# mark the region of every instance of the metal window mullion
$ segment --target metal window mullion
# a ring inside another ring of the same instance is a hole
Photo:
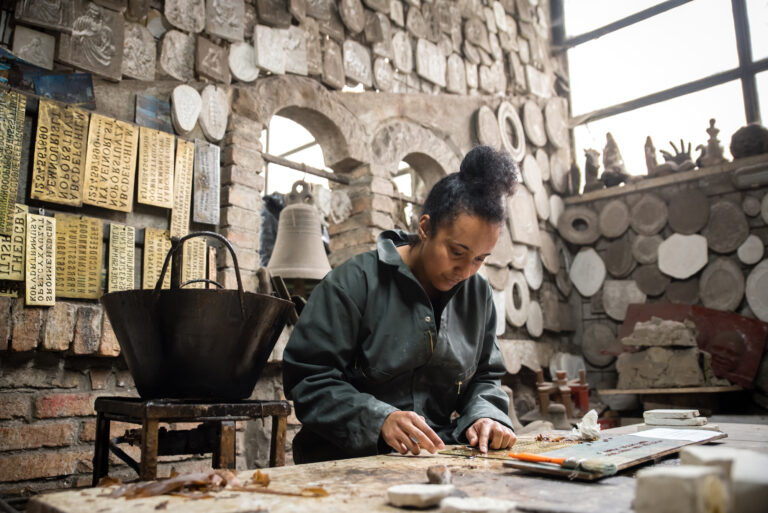
[[[743,94],[745,113],[747,122],[760,122],[760,116],[757,92],[755,73],[753,66],[750,31],[745,0],[731,0],[739,64],[740,75]]]

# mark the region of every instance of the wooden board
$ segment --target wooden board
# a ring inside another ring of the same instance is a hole
[[[187,281],[206,278],[206,270],[207,244],[205,238],[194,238],[189,240],[185,241],[183,248],[182,271],[181,283],[186,283]],[[185,288],[196,288],[200,289],[205,288],[205,284],[201,282],[186,285]]]
[[[645,394],[654,395],[665,394],[706,394],[715,393],[738,392],[745,390],[741,386],[735,385],[729,385],[727,386],[693,387],[675,388],[662,388],[640,389],[608,389],[598,390],[599,395]]]
[[[12,91],[1,91],[0,96],[0,235],[12,235],[14,227],[14,220],[15,204],[17,197],[26,102],[26,96]]]
[[[83,175],[86,162],[86,149],[89,115],[85,110],[73,107],[68,107],[46,100],[39,100],[38,121],[35,145],[33,171],[31,186],[31,197],[43,201],[73,206],[81,206],[83,201]]]
[[[135,285],[134,257],[135,253],[135,228],[132,226],[128,226],[116,224],[110,224],[109,255],[108,284],[108,292],[113,292],[134,289]]]
[[[174,189],[173,208],[171,213],[170,230],[170,236],[180,238],[188,234],[189,230],[192,188],[194,152],[195,146],[193,142],[180,139],[177,142],[174,175]]]
[[[674,430],[658,428],[638,433],[605,437],[595,442],[583,443],[547,452],[547,456],[581,459],[598,459],[614,463],[619,471],[679,452],[682,447],[701,444],[727,437],[726,433],[697,430]],[[515,461],[505,461],[503,466],[536,473],[589,481],[600,479],[606,476],[600,474],[569,469],[550,464]]]
[[[100,219],[56,213],[55,215],[56,223],[56,297],[95,299],[101,296],[102,242],[102,223]]]
[[[41,215],[27,214],[26,224],[27,234],[26,245],[25,296],[27,305],[50,306],[55,305],[56,287],[56,220],[51,217],[46,217]]]
[[[195,144],[194,171],[194,188],[193,221],[208,224],[218,224],[220,212],[220,150],[218,146],[196,139]]]
[[[166,255],[171,248],[171,242],[168,230],[157,229],[148,227],[145,230],[143,260],[143,270],[142,289],[153,289],[158,281]],[[162,286],[163,289],[169,289],[171,272],[169,263],[169,267],[165,275]]]
[[[173,135],[146,127],[140,127],[138,186],[138,202],[144,204],[167,208],[173,208],[174,158],[174,151],[175,139]]]
[[[12,218],[13,222],[11,236],[0,235],[0,280],[24,281],[25,261],[26,217],[28,210],[27,205],[15,204],[15,210]]]
[[[84,192],[83,203],[124,212],[132,211],[137,156],[138,128],[134,125],[92,113],[88,138],[88,148],[85,169]]]

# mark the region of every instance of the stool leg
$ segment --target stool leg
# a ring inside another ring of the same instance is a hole
[[[110,420],[105,417],[103,413],[98,413],[97,417],[96,436],[93,463],[93,469],[92,486],[96,486],[101,478],[108,475],[109,457],[109,448]]]
[[[141,454],[139,478],[143,481],[151,480],[155,480],[157,476],[158,448],[158,419],[143,419],[143,426],[141,438]]]
[[[272,415],[272,428],[270,454],[270,467],[285,466],[285,445],[287,429],[287,417],[279,415]]]
[[[214,468],[236,469],[236,425],[234,421],[222,421],[217,429],[218,435],[219,443],[213,453],[213,460],[212,464]]]

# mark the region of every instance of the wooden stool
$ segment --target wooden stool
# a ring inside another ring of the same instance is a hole
[[[288,416],[291,412],[291,405],[286,401],[267,401],[249,400],[229,402],[215,402],[162,399],[145,400],[140,398],[116,397],[98,397],[94,403],[97,414],[96,439],[93,463],[93,487],[108,473],[110,450],[136,471],[142,481],[156,479],[158,456],[167,455],[212,453],[212,467],[235,469],[236,439],[236,421],[272,418],[272,427],[269,466],[285,466],[285,444]],[[129,430],[115,441],[110,440],[110,424],[111,420],[142,425],[140,430]],[[117,446],[117,442],[138,443],[141,449],[141,456],[139,464]],[[192,430],[172,430],[158,429],[159,423],[200,422],[204,424]]]

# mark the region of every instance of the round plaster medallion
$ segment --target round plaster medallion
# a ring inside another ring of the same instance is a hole
[[[556,229],[561,216],[565,209],[565,205],[563,199],[558,195],[554,194],[549,197],[550,207],[550,212],[549,221],[551,225]]]
[[[535,248],[528,248],[528,254],[526,264],[524,270],[524,275],[528,284],[532,290],[537,290],[540,288],[543,281],[543,272],[542,263],[539,255],[539,251]]]
[[[720,257],[707,266],[702,273],[699,282],[699,295],[703,305],[709,308],[726,311],[734,311],[742,301],[745,288],[745,282],[743,274],[738,265],[731,258]]]
[[[540,168],[536,159],[533,155],[529,154],[523,159],[522,166],[522,174],[524,182],[530,191],[535,194],[537,192],[542,190],[543,186]]]
[[[550,178],[550,170],[549,157],[547,153],[544,149],[540,148],[536,150],[535,156],[536,160],[539,165],[540,173],[542,181],[548,181]]]
[[[649,236],[660,232],[662,228],[666,225],[668,213],[666,204],[662,199],[655,195],[651,194],[644,194],[631,209],[631,225],[636,233]]]
[[[726,254],[736,251],[749,235],[749,228],[746,217],[741,208],[728,200],[719,200],[711,205],[709,219],[707,224],[701,233],[706,237],[709,248],[718,253]]]
[[[606,269],[603,261],[594,249],[593,248],[583,249],[576,255],[570,269],[569,276],[572,283],[580,294],[585,297],[590,297],[596,293],[601,287],[606,276]]]
[[[544,119],[541,109],[532,101],[526,101],[523,106],[523,123],[526,134],[531,143],[540,147],[546,145],[547,140],[547,136],[545,128]]]
[[[753,234],[750,234],[747,238],[738,248],[737,253],[739,260],[746,265],[752,265],[757,263],[763,258],[765,246],[760,238]]]
[[[584,357],[589,364],[595,367],[602,368],[608,367],[615,361],[616,356],[606,353],[610,348],[616,344],[616,336],[612,329],[605,324],[597,323],[593,323],[586,327],[582,337],[582,349]]]
[[[508,285],[506,289],[505,306],[506,319],[512,326],[521,327],[525,324],[528,314],[528,307],[530,300],[530,292],[524,276],[521,272],[512,270],[510,272]]]
[[[643,304],[646,300],[646,294],[641,291],[634,280],[606,280],[603,285],[603,306],[607,315],[613,319],[622,322],[625,318],[628,307],[632,304]]]
[[[768,322],[768,259],[761,262],[752,270],[747,279],[746,284],[746,297],[749,306],[757,318],[764,322]]]
[[[537,338],[541,336],[543,332],[543,316],[541,307],[539,303],[535,301],[530,301],[529,306],[528,317],[525,324],[528,332],[532,337]]]
[[[658,248],[664,239],[659,235],[646,236],[644,235],[637,235],[632,244],[632,250],[634,258],[641,264],[651,264],[657,262],[658,256]]]
[[[674,278],[685,279],[695,274],[705,266],[708,260],[707,241],[702,235],[688,235],[674,234],[658,246],[658,264],[661,271]]]
[[[629,209],[623,200],[615,199],[607,203],[600,212],[599,219],[599,226],[601,234],[608,238],[615,238],[620,236],[628,229],[630,222]]]
[[[502,146],[508,151],[513,160],[520,162],[525,155],[525,137],[522,123],[513,105],[507,101],[503,101],[498,108],[497,115],[498,125],[500,133]]]
[[[697,189],[690,189],[674,195],[670,201],[668,208],[668,222],[670,226],[676,233],[680,233],[685,235],[697,233],[706,226],[710,214],[709,199],[704,193]]]
[[[573,206],[568,208],[561,214],[558,224],[558,230],[561,236],[568,241],[574,244],[583,245],[588,245],[594,243],[600,237],[598,215],[592,210],[583,206]]]
[[[475,120],[475,126],[478,142],[483,145],[487,145],[496,148],[501,147],[501,136],[498,123],[496,117],[490,107],[484,105],[477,110]]]

